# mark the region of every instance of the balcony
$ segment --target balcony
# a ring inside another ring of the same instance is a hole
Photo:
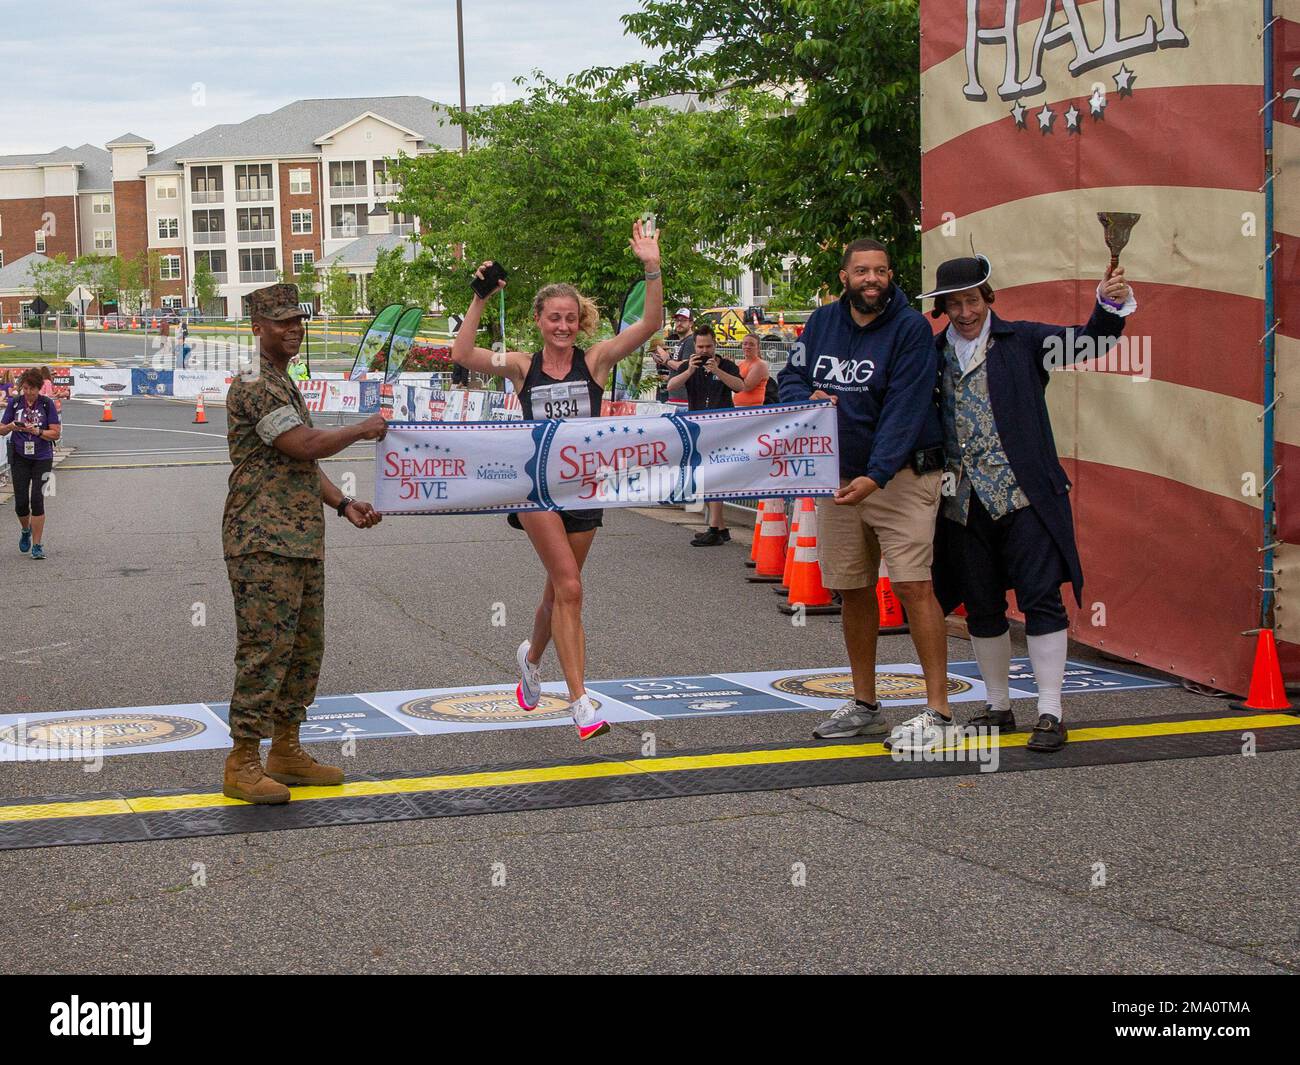
[[[390,230],[391,234],[411,236],[418,232],[414,223],[399,223],[391,225]]]
[[[352,185],[330,185],[330,196],[334,199],[363,199],[368,197],[368,184],[363,183]]]
[[[240,283],[259,283],[274,282],[278,280],[279,276],[279,271],[274,269],[270,270],[241,270],[239,272]]]
[[[226,284],[228,279],[228,273],[225,271],[211,271],[211,275],[215,282],[219,284]]]
[[[224,190],[219,189],[217,190],[191,190],[190,198],[192,203],[220,203],[224,202]]]
[[[225,230],[216,231],[194,232],[192,235],[192,239],[195,244],[222,244],[226,243],[227,234]]]
[[[251,189],[236,190],[236,200],[239,202],[262,201],[269,201],[273,199],[273,190],[270,188],[255,188]]]
[[[250,230],[238,230],[238,243],[261,243],[274,242],[276,239],[276,230],[272,229],[254,229]]]
[[[368,233],[368,224],[352,224],[354,225],[331,226],[330,235],[332,239],[354,238]]]
[[[376,182],[374,186],[374,196],[381,197],[396,196],[401,194],[402,186],[397,183],[382,183]]]

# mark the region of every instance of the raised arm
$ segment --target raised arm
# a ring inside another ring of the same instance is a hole
[[[523,379],[527,372],[527,356],[514,352],[499,352],[475,346],[474,341],[478,331],[486,301],[476,292],[453,341],[451,356],[453,362],[471,371],[490,376],[508,376],[517,389],[521,388]],[[491,265],[491,261],[484,261],[474,275],[481,278],[485,269]],[[504,288],[508,282],[503,280],[498,283],[497,292]]]
[[[1104,357],[1125,330],[1125,319],[1137,309],[1136,300],[1124,277],[1124,267],[1118,267],[1100,282],[1097,289],[1097,300],[1088,321],[1082,325],[1059,326],[1041,325],[1035,338],[1041,347],[1041,358],[1037,367],[1042,385],[1047,386],[1051,369],[1059,369],[1093,357]]]
[[[658,232],[646,236],[639,219],[633,224],[632,235],[629,241],[632,251],[643,264],[646,282],[645,303],[642,319],[614,337],[596,344],[588,352],[588,366],[599,381],[607,375],[615,364],[638,349],[658,331],[663,321],[663,287]]]

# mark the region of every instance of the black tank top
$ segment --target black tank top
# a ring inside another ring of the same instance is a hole
[[[603,390],[592,378],[583,349],[574,347],[569,371],[561,381],[553,378],[543,371],[543,351],[534,352],[520,394],[520,402],[525,420],[534,420],[600,416]]]

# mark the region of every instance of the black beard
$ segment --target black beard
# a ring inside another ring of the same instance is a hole
[[[883,310],[889,299],[888,290],[884,291],[877,300],[871,301],[856,290],[850,290],[849,299],[853,308],[861,314],[878,314]]]

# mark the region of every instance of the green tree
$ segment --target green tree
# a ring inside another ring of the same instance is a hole
[[[33,293],[42,297],[53,311],[61,311],[73,290],[80,282],[80,271],[74,263],[68,261],[66,254],[59,253],[47,262],[35,264],[30,269]]]
[[[118,257],[89,254],[78,257],[74,262],[78,283],[84,285],[93,292],[98,308],[103,314],[105,301],[115,301],[120,284],[120,271],[121,261]]]
[[[380,248],[376,254],[376,264],[373,272],[367,280],[366,292],[370,313],[377,313],[379,309],[391,303],[404,303],[408,301],[405,271],[404,249],[399,246],[388,249]]]
[[[304,264],[296,279],[299,290],[300,299],[306,302],[314,302],[320,291],[320,277],[313,260],[308,260]]]
[[[196,302],[202,314],[207,314],[217,298],[219,286],[206,258],[200,258],[196,262],[192,277],[192,281]]]
[[[717,192],[744,210],[718,213],[701,237],[738,247],[751,240],[760,245],[753,264],[775,275],[784,255],[801,258],[800,275],[836,287],[840,247],[854,237],[873,236],[891,248],[899,284],[915,293],[920,279],[919,25],[917,0],[645,0],[641,10],[621,17],[626,30],[660,55],[658,60],[590,70],[572,80],[575,85],[615,98],[650,100],[671,93],[698,92],[715,101],[725,94],[726,109],[743,116],[746,148],[742,154],[718,157]]]
[[[150,289],[149,274],[149,260],[143,251],[135,257],[122,259],[118,274],[119,289],[118,294],[119,308],[136,313],[143,311],[147,304]]]
[[[331,314],[338,316],[350,316],[356,313],[357,303],[357,294],[355,282],[342,265],[336,262],[324,273],[323,302]]]
[[[509,333],[515,341],[531,333],[531,296],[544,283],[567,280],[598,302],[607,325],[614,327],[625,294],[642,274],[627,246],[632,220],[645,209],[654,210],[660,225],[666,300],[701,305],[718,300],[717,278],[736,269],[735,257],[718,245],[701,245],[698,216],[719,206],[710,175],[714,159],[740,142],[740,128],[734,114],[685,115],[662,108],[636,108],[626,99],[596,99],[592,94],[539,78],[519,101],[452,116],[452,122],[463,122],[475,147],[468,157],[445,151],[414,158],[400,157],[394,169],[404,191],[392,208],[420,216],[426,252],[415,271],[425,279],[425,290],[453,312],[469,304],[468,276],[484,258],[498,260],[510,271],[506,299]],[[463,261],[453,254],[458,243],[466,249]]]

